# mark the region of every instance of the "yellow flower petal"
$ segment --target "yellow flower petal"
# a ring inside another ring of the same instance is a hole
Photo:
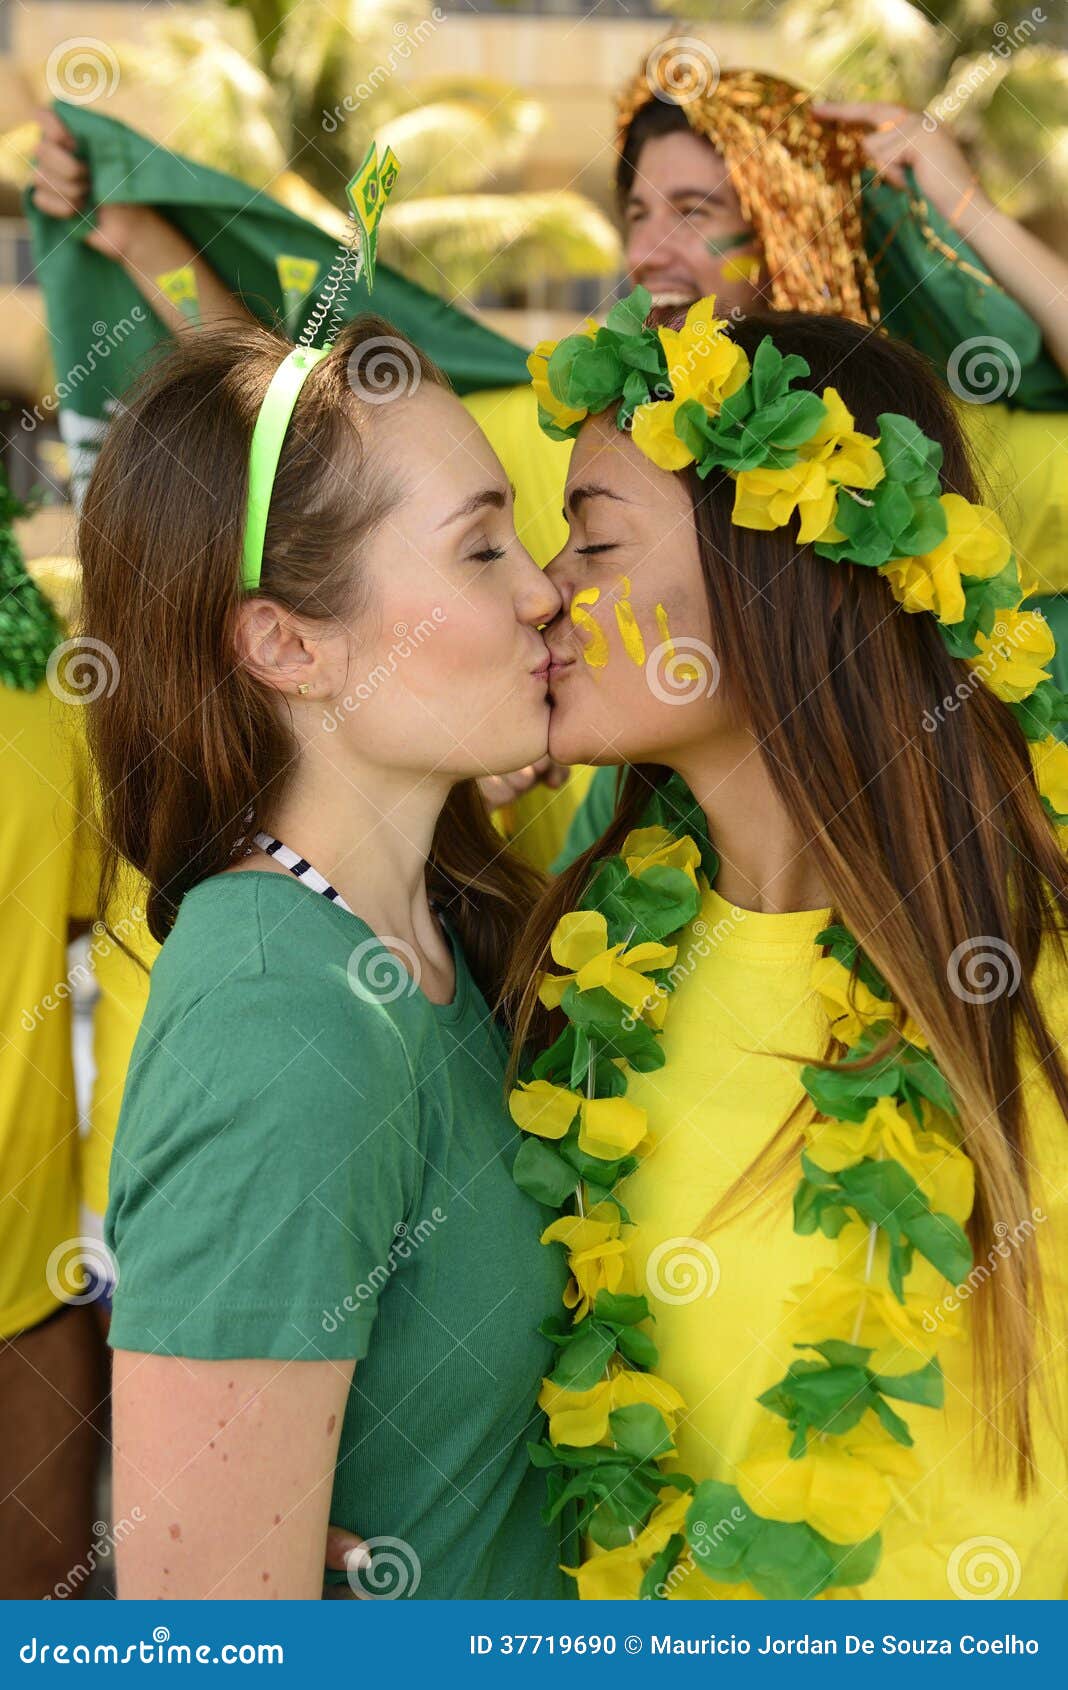
[[[977,632],[974,639],[980,653],[973,663],[985,685],[1003,702],[1020,702],[1029,697],[1038,685],[1050,678],[1046,666],[1055,656],[1055,642],[1045,618],[1037,611],[1004,610],[1000,612],[990,637]]]
[[[1059,814],[1068,814],[1068,745],[1051,735],[1042,740],[1030,742],[1030,753],[1039,792],[1048,799],[1053,809]]]
[[[607,921],[600,911],[578,911],[566,913],[556,925],[551,942],[551,955],[562,968],[577,970],[607,948]]]
[[[578,1111],[581,1099],[577,1094],[544,1080],[539,1079],[528,1083],[521,1082],[511,1093],[509,1099],[509,1111],[514,1122],[522,1130],[544,1138],[556,1140],[565,1136]]]
[[[578,1141],[580,1149],[589,1155],[608,1161],[631,1154],[645,1137],[647,1126],[647,1112],[623,1097],[581,1100],[581,1122]]]

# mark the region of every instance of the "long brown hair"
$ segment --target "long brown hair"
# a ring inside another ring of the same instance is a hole
[[[1007,706],[972,681],[966,664],[949,656],[931,615],[904,613],[875,569],[823,561],[784,530],[759,534],[731,524],[734,483],[723,475],[701,482],[692,469],[681,471],[690,492],[723,697],[731,713],[752,731],[772,785],[790,811],[836,910],[908,1012],[923,1027],[958,1104],[963,1141],[977,1172],[977,1196],[970,1229],[977,1260],[992,1248],[995,1225],[1011,1227],[1032,1214],[1019,1036],[1031,1042],[1024,1063],[1041,1062],[1058,1103],[1068,1117],[1068,1077],[1035,990],[1034,967],[1047,940],[1063,958],[1068,896],[1066,862],[1039,799],[1025,738]],[[948,396],[918,352],[844,319],[771,313],[739,324],[735,336],[750,354],[768,331],[782,353],[799,353],[809,362],[813,390],[834,384],[862,430],[877,434],[880,411],[904,412],[943,447],[943,486],[973,500],[982,498]],[[1035,1366],[1035,1325],[1042,1298],[1037,1253],[1030,1236],[1003,1259],[975,1299],[978,1383],[990,1408],[994,1465],[1004,1459],[1003,1430],[1016,1448],[1016,1482],[1025,1488],[1032,1470],[1033,1440],[1028,1382]],[[549,937],[560,915],[580,899],[595,860],[614,854],[668,770],[645,765],[628,771],[612,823],[602,838],[554,883],[535,911],[505,988],[519,1049],[537,1026],[536,976],[546,967]],[[951,989],[948,965],[956,952],[981,938],[1019,959],[1019,989],[979,1003]],[[796,1110],[758,1160],[764,1191],[797,1151]],[[723,1202],[728,1207],[755,1178],[751,1168]]]
[[[119,684],[87,707],[106,842],[102,895],[106,910],[123,858],[146,878],[148,927],[158,941],[167,937],[186,891],[227,867],[276,803],[295,765],[297,742],[279,707],[280,696],[236,659],[234,637],[242,591],[240,569],[251,435],[259,407],[289,343],[264,328],[241,325],[183,335],[125,403],[109,431],[87,493],[77,538],[83,573],[82,632],[112,650]],[[271,501],[261,581],[262,594],[309,619],[342,620],[359,614],[365,594],[359,567],[360,549],[395,502],[386,470],[366,448],[349,370],[366,366],[364,388],[402,381],[417,367],[423,380],[444,385],[442,374],[388,323],[369,314],[350,323],[304,384],[283,448]],[[448,912],[481,989],[496,998],[512,942],[542,883],[533,870],[504,851],[473,781],[454,787],[438,822],[427,870],[428,892]],[[369,362],[387,337],[394,357]]]

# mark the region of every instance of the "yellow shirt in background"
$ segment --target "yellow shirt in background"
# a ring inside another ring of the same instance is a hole
[[[96,836],[87,819],[88,788],[80,706],[61,703],[44,684],[31,694],[0,685],[0,865],[0,1029],[0,1339],[34,1326],[64,1301],[54,1286],[76,1289],[74,1262],[60,1248],[78,1236],[78,1124],[71,1050],[71,979],[67,951],[69,920],[92,918],[97,867]]]
[[[801,1237],[793,1232],[791,1207],[796,1161],[775,1189],[776,1197],[698,1239],[703,1218],[750,1165],[802,1095],[797,1064],[775,1054],[822,1055],[829,1025],[810,988],[815,936],[828,919],[826,910],[776,915],[738,911],[712,891],[679,945],[679,964],[689,968],[670,1001],[664,1032],[665,1068],[630,1078],[627,1098],[647,1109],[655,1148],[626,1185],[624,1199],[636,1226],[629,1238],[639,1289],[649,1297],[660,1360],[656,1372],[677,1388],[686,1402],[677,1430],[678,1466],[692,1478],[731,1482],[756,1424],[769,1416],[755,1401],[801,1355],[783,1321],[790,1293],[839,1258],[841,1245],[820,1235]],[[953,1598],[957,1582],[990,1574],[1006,1581],[999,1594],[1048,1599],[1063,1598],[1068,1578],[1068,1468],[1065,1439],[1037,1413],[1039,1489],[1024,1503],[975,1464],[968,1308],[964,1305],[964,1338],[942,1342],[938,1352],[947,1378],[944,1410],[903,1406],[924,1476],[895,1482],[898,1501],[884,1525],[882,1563],[872,1579],[848,1594],[866,1598]],[[1065,1383],[1064,1298],[1068,1260],[1068,1125],[1047,1090],[1032,1077],[1027,1086],[1035,1203],[1048,1218],[1035,1228],[1043,1258],[1059,1381]],[[1068,1037],[1068,979],[1039,990],[1055,1037]],[[673,1595],[729,1599],[752,1594],[748,1587],[713,1586],[691,1569]]]

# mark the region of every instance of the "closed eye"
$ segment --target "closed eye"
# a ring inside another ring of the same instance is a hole
[[[617,549],[616,543],[600,543],[576,548],[577,555],[593,555],[606,552],[610,550]]]
[[[505,555],[504,549],[499,547],[490,547],[478,552],[470,554],[471,561],[488,562],[498,560]]]

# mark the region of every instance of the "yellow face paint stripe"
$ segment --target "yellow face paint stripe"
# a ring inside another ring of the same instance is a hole
[[[621,638],[626,653],[638,667],[644,667],[646,656],[644,642],[632,608],[629,602],[631,587],[630,579],[624,576],[621,580],[622,596],[615,604],[615,615]]]
[[[604,668],[608,659],[608,646],[605,634],[585,607],[595,605],[600,597],[600,589],[590,588],[575,594],[570,605],[570,617],[574,625],[586,634],[588,643],[583,646],[582,654],[585,662],[592,668]]]

